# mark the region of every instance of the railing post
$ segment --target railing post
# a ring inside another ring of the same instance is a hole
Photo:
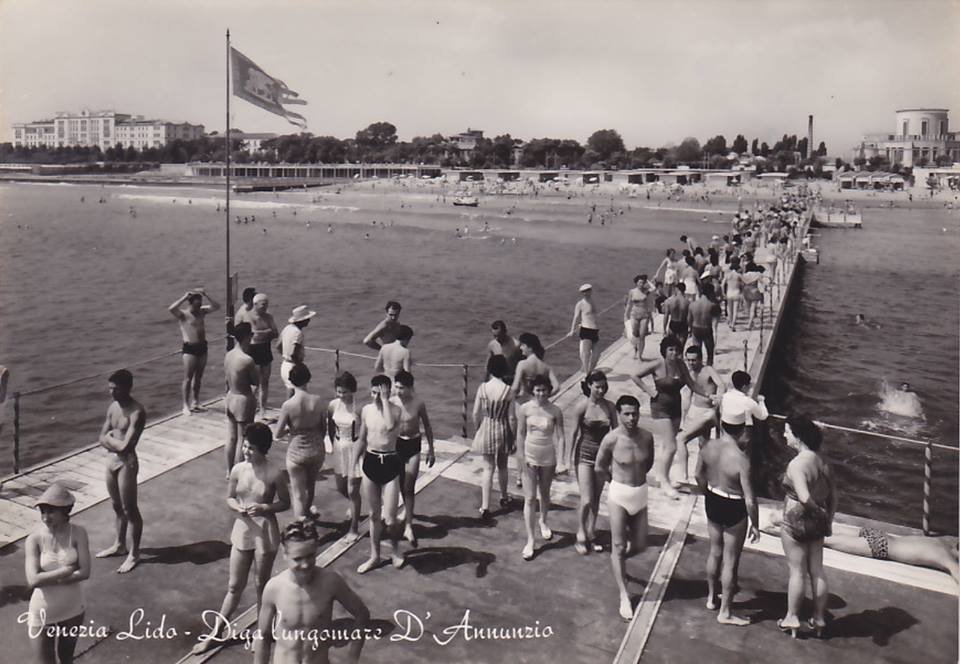
[[[927,441],[924,452],[924,470],[923,491],[922,514],[922,528],[924,535],[930,535],[929,519],[930,509],[931,476],[932,472],[932,445],[931,441]]]
[[[339,349],[335,349],[335,376],[339,376],[341,372],[340,361],[340,353]]]
[[[761,302],[760,321],[759,335],[758,346],[758,351],[762,352],[763,348],[763,337],[765,317],[765,302]]]
[[[748,371],[749,368],[748,363],[748,340],[744,339],[743,343],[744,351],[744,371]]]
[[[20,401],[21,395],[19,391],[14,393],[14,449],[13,469],[15,473],[19,473],[20,467],[19,459],[20,455]]]
[[[463,390],[462,413],[462,434],[465,439],[467,436],[467,422],[468,400],[468,365],[464,363],[462,367],[463,373]]]

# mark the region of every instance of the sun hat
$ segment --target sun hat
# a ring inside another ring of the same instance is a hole
[[[56,507],[72,507],[75,503],[75,498],[64,486],[58,483],[54,483],[49,486],[35,503],[35,508],[44,505],[48,505]]]
[[[579,288],[579,292],[584,292],[588,291],[592,289],[592,285],[588,283],[583,283]]]
[[[306,305],[299,305],[292,310],[292,315],[288,320],[290,324],[310,319],[316,315],[317,311],[310,310]]]
[[[262,301],[268,300],[268,298],[266,294],[261,292],[254,295],[252,302],[256,303]]]

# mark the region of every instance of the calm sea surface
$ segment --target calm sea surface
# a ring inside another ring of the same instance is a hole
[[[491,320],[504,318],[514,334],[531,330],[547,344],[566,333],[579,283],[591,281],[601,308],[623,297],[635,273],[655,270],[664,249],[685,233],[704,239],[724,229],[717,214],[666,212],[639,209],[647,201],[619,197],[614,203],[613,225],[598,226],[599,212],[610,210],[610,197],[567,200],[565,196],[485,199],[481,208],[456,208],[426,192],[384,192],[377,190],[246,195],[233,200],[233,215],[257,217],[255,223],[232,225],[232,265],[243,287],[251,284],[271,297],[271,310],[282,326],[292,306],[305,303],[320,312],[306,330],[307,345],[367,354],[359,339],[381,318],[383,302],[395,298],[404,304],[402,320],[415,329],[412,351],[417,362],[481,363]],[[165,308],[189,288],[202,285],[217,298],[224,293],[223,214],[215,212],[222,190],[56,185],[0,185],[0,362],[12,369],[13,389],[25,391],[172,352],[180,345],[177,325]],[[944,210],[868,210],[865,231],[822,231],[823,260],[805,270],[791,326],[785,328],[766,386],[777,409],[800,408],[823,420],[956,444],[958,391],[957,216]],[[869,438],[828,434],[828,445],[846,484],[843,510],[917,525],[922,451]],[[22,399],[22,466],[92,443],[108,402],[104,376]],[[418,388],[427,398],[438,435],[459,434],[463,368],[419,369]],[[172,356],[134,367],[135,393],[154,417],[178,408],[180,358]],[[956,524],[956,454],[936,453],[936,525]],[[916,417],[891,415],[880,408],[888,384],[910,381],[923,405]],[[308,353],[314,391],[332,397],[333,359],[328,353]],[[578,367],[574,342],[565,341],[547,355],[563,379]],[[202,397],[215,398],[222,387],[222,364],[212,352]],[[603,345],[620,333],[621,310],[616,306],[601,318]],[[11,470],[12,426],[0,433],[0,475]],[[341,364],[366,383],[372,362],[345,356]],[[880,323],[877,329],[852,326],[857,311]],[[208,317],[208,337],[223,329],[220,313]],[[283,388],[275,374],[271,402],[278,405]],[[469,390],[471,400],[481,371],[470,369]],[[585,222],[594,203],[598,212],[592,225]],[[470,229],[469,238],[457,239],[457,227]]]

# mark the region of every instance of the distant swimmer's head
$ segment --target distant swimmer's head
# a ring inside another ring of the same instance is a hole
[[[734,371],[731,377],[731,382],[736,390],[743,391],[749,387],[752,380],[750,376],[747,372],[738,370],[739,371]]]
[[[680,241],[685,243],[686,241],[687,243],[688,237],[685,235],[681,235],[680,237]]]
[[[232,336],[236,339],[238,343],[243,344],[250,341],[253,333],[251,325],[245,322],[234,326],[232,333]]]
[[[911,391],[911,386],[908,382],[904,382],[900,384],[899,389],[902,391],[907,392]]]
[[[388,301],[385,306],[385,311],[388,318],[394,321],[398,320],[402,307],[399,302],[393,301]]]
[[[682,342],[673,335],[667,335],[661,340],[660,347],[660,355],[666,359],[675,359],[680,355],[682,348]]]
[[[254,449],[262,455],[266,455],[269,451],[272,445],[273,437],[271,429],[265,424],[261,422],[254,422],[247,426],[244,433],[245,442],[249,447]]]
[[[544,358],[545,350],[536,334],[525,332],[518,337],[518,343],[524,356],[528,357],[532,354],[537,356],[540,360]]]
[[[290,382],[297,387],[303,387],[308,384],[312,377],[311,373],[307,366],[303,364],[295,364],[290,370],[288,378]]]
[[[349,394],[352,394],[356,392],[358,387],[356,379],[350,372],[345,371],[335,378],[334,385],[337,397],[342,399]]]
[[[865,317],[862,313],[858,313],[855,317],[855,323],[858,324],[863,324],[865,321]]]
[[[822,435],[820,429],[808,416],[801,414],[797,414],[787,417],[784,433],[785,437],[789,446],[799,450],[801,443],[809,449],[815,452],[819,450],[822,442]]]
[[[505,357],[501,354],[493,355],[488,358],[486,367],[487,373],[499,379],[504,379],[509,372],[509,365]]]
[[[133,377],[131,372],[125,369],[121,369],[112,373],[108,379],[109,390],[113,399],[124,397],[131,393],[133,382]]]
[[[248,305],[252,305],[254,298],[257,293],[256,289],[252,287],[248,287],[243,290],[242,295],[242,301]]]
[[[401,325],[397,331],[396,336],[397,339],[405,348],[407,345],[414,335],[414,330],[410,327],[405,325]]]

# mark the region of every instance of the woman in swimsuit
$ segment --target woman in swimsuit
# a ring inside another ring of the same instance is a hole
[[[564,449],[564,433],[563,416],[559,408],[548,401],[552,386],[549,379],[543,376],[535,376],[532,387],[533,398],[518,409],[518,424],[517,445],[524,490],[524,521],[528,540],[522,551],[523,559],[529,561],[534,557],[535,538],[534,531],[535,508],[534,504],[539,496],[539,525],[541,536],[548,541],[554,536],[547,523],[551,486],[557,462],[557,447]]]
[[[359,423],[355,405],[355,395],[357,384],[355,377],[348,372],[344,372],[333,381],[337,397],[330,401],[327,410],[327,431],[331,444],[336,485],[339,493],[351,502],[347,513],[350,522],[346,538],[348,542],[356,541],[359,537],[359,521],[361,506],[361,475],[354,462],[355,454],[354,445],[359,436]]]
[[[34,505],[39,508],[44,529],[29,534],[25,544],[25,570],[27,583],[33,590],[30,599],[28,613],[28,624],[31,634],[31,645],[35,663],[68,664],[73,662],[78,637],[66,635],[69,629],[82,626],[85,609],[81,583],[90,577],[91,565],[88,538],[85,528],[70,523],[70,513],[75,502],[74,497],[61,485],[54,483],[44,492]]]
[[[476,429],[472,450],[483,457],[483,469],[481,479],[481,505],[479,509],[482,518],[488,517],[494,469],[498,471],[501,507],[509,507],[510,499],[507,488],[508,484],[507,466],[508,458],[515,448],[514,432],[516,418],[510,393],[510,386],[503,380],[510,369],[505,356],[497,354],[490,357],[487,363],[488,380],[480,385],[477,391],[473,411],[473,419]]]
[[[258,608],[264,588],[272,573],[273,564],[280,544],[280,535],[276,514],[290,507],[289,491],[283,471],[267,460],[267,454],[272,445],[273,437],[268,425],[256,421],[246,428],[242,448],[243,461],[233,466],[228,483],[227,507],[237,514],[231,535],[228,589],[218,612],[222,617],[229,618],[238,606],[252,566],[255,566],[255,579]],[[215,632],[194,646],[193,653],[198,654],[214,647],[219,641]],[[228,626],[220,625],[215,629],[226,631]]]
[[[739,306],[742,298],[741,287],[742,280],[739,272],[740,264],[739,259],[734,259],[731,263],[724,277],[722,285],[726,292],[727,312],[728,323],[731,331],[735,331],[736,322],[739,310]]]
[[[755,264],[751,267],[748,267],[745,272],[741,275],[741,281],[743,285],[743,297],[744,301],[749,307],[749,312],[748,329],[752,329],[758,306],[762,307],[764,297],[760,287],[765,278],[763,274],[765,267]]]
[[[573,455],[575,460],[580,498],[578,515],[579,521],[575,550],[582,555],[588,554],[590,543],[595,551],[602,551],[602,546],[595,542],[595,529],[600,497],[605,479],[605,474],[595,470],[595,463],[600,444],[606,434],[616,426],[616,413],[613,403],[605,398],[608,388],[606,374],[596,369],[588,375],[582,386],[586,398],[575,407],[574,414],[576,425],[573,435],[574,445]]]
[[[306,365],[299,364],[290,369],[289,379],[294,387],[294,395],[282,404],[277,429],[277,439],[289,435],[289,444],[286,457],[286,467],[290,480],[290,489],[295,517],[299,518],[318,513],[313,504],[316,483],[325,457],[324,439],[326,418],[321,397],[311,394],[305,389],[312,375]]]
[[[794,637],[800,627],[799,613],[804,596],[805,577],[809,576],[814,596],[814,612],[807,625],[819,636],[825,628],[825,613],[828,596],[828,586],[823,567],[823,554],[824,538],[832,533],[832,519],[836,508],[837,496],[829,466],[817,453],[821,446],[822,438],[819,428],[806,416],[792,416],[787,419],[784,434],[788,445],[798,452],[787,467],[783,483],[785,491],[781,538],[789,569],[787,613],[777,624],[784,631],[790,631]]]
[[[650,396],[650,408],[652,420],[651,429],[658,447],[655,456],[653,471],[654,479],[647,481],[652,487],[662,486],[666,495],[671,498],[678,499],[677,484],[671,483],[669,476],[677,445],[676,436],[679,431],[682,414],[681,390],[685,384],[692,392],[708,397],[692,378],[681,356],[680,341],[669,335],[661,339],[660,348],[661,358],[641,365],[637,374],[632,377],[633,382]],[[649,375],[653,376],[653,390],[642,379]]]
[[[550,397],[554,395],[559,389],[559,382],[552,368],[543,361],[545,351],[538,337],[531,333],[524,333],[518,336],[518,343],[523,359],[517,365],[511,390],[511,394],[518,406],[528,400],[532,394],[532,387],[534,379],[538,377],[546,378],[553,387]],[[559,456],[564,462],[566,457],[565,450],[561,449]],[[562,473],[567,472],[566,466],[561,466],[558,470]],[[518,458],[518,467],[522,468],[522,458]],[[518,478],[517,486],[522,486],[521,478]]]
[[[652,327],[653,317],[653,309],[651,305],[651,296],[654,290],[647,280],[647,275],[641,274],[634,278],[635,287],[629,291],[626,297],[624,315],[625,333],[627,337],[633,344],[636,358],[641,360],[643,351],[645,339]],[[672,290],[672,284],[668,290]]]

